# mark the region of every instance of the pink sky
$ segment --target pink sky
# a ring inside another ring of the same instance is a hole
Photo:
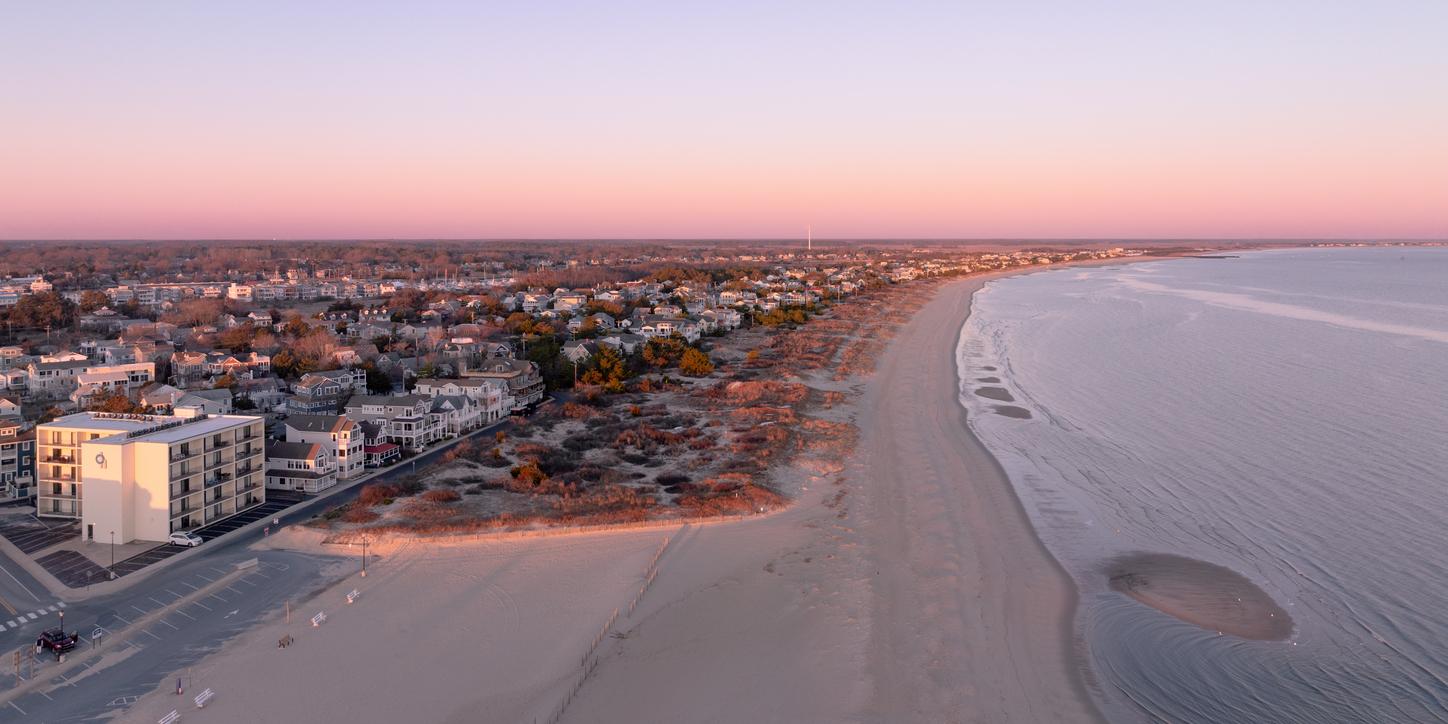
[[[1067,3],[1058,12],[917,8],[894,14],[857,8],[821,17],[757,6],[659,16],[649,2],[549,14],[513,8],[494,16],[440,2],[408,15],[372,7],[342,22],[323,10],[180,5],[103,18],[32,8],[0,34],[10,51],[0,90],[9,102],[0,123],[0,238],[793,237],[811,223],[820,238],[1195,237],[1448,238],[1448,96],[1427,91],[1448,74],[1448,54],[1427,29],[1446,17],[1441,4],[1323,14],[1311,2],[1266,15],[1246,4],[1190,13],[1140,6],[1130,13],[1072,16]]]

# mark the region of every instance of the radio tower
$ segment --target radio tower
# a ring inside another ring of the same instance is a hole
[[[807,225],[807,252],[812,252],[812,225]]]

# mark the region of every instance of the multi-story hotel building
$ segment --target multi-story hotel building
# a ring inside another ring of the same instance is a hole
[[[40,516],[80,519],[83,539],[108,541],[113,531],[117,544],[134,540],[165,541],[170,533],[211,523],[265,502],[263,419],[251,416],[213,415],[180,409],[177,415],[144,415],[85,412],[63,417],[37,428],[38,481],[37,512]]]

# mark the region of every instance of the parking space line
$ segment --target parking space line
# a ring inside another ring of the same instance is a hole
[[[174,630],[178,630],[180,628],[170,623],[163,618],[158,620],[158,622],[168,626]]]
[[[186,586],[194,591],[199,590],[199,587],[193,585],[185,582],[179,582],[180,585]]]
[[[227,603],[228,599],[223,598],[218,595],[212,594],[209,596],[218,600],[223,603]]]
[[[182,610],[178,609],[175,613],[184,616],[189,619],[194,621],[198,619],[186,613]]]
[[[199,606],[204,609],[208,611],[214,610],[198,601],[193,603],[194,605]]]
[[[163,639],[160,637],[152,633],[148,630],[143,629],[141,632],[152,637],[159,641]]]
[[[245,594],[243,592],[229,585],[225,588],[235,593],[240,596]]]
[[[127,625],[130,625],[131,622],[129,620],[125,619],[118,614],[115,614],[115,618],[116,618],[120,620]]]
[[[146,609],[134,605],[130,607],[133,608],[143,616],[147,615],[146,614]]]
[[[163,589],[165,593],[171,595],[177,599],[183,598],[181,595],[167,589]]]
[[[204,579],[208,582],[213,582],[217,579],[207,577],[203,574],[197,573],[196,575]]]

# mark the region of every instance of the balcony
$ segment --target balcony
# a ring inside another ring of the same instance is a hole
[[[44,457],[40,458],[40,462],[45,463],[53,463],[73,465],[76,464],[76,456],[54,455],[49,455]]]
[[[191,458],[201,454],[201,450],[173,450],[170,457],[170,462],[177,462]]]
[[[235,443],[231,440],[220,438],[212,438],[209,442],[209,449],[221,449],[229,447]]]
[[[206,477],[205,487],[209,488],[223,483],[228,482],[232,479],[232,475],[228,473],[217,473]]]

